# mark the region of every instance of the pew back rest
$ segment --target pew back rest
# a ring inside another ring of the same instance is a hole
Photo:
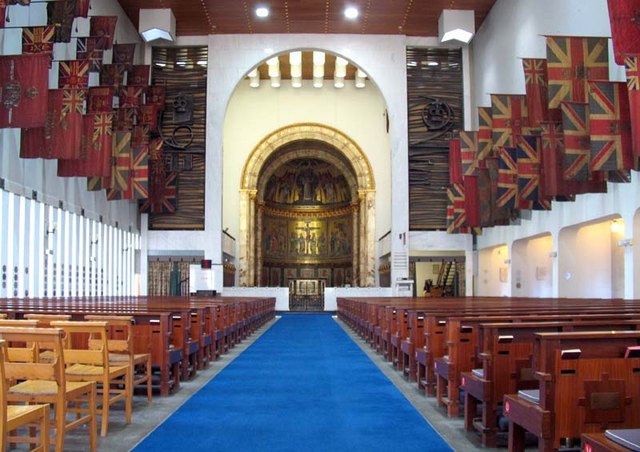
[[[109,365],[108,354],[107,322],[89,321],[51,321],[52,327],[60,328],[64,331],[66,339],[64,353],[66,364],[81,364],[102,366],[108,369]]]
[[[5,361],[5,378],[12,380],[44,380],[55,381],[58,385],[64,389],[65,383],[64,372],[65,362],[63,354],[63,344],[62,340],[64,333],[61,329],[53,328],[4,327],[0,327],[0,338],[11,343],[19,343],[34,344],[33,350],[37,350],[40,343],[53,344],[53,359],[49,362],[37,362],[36,353],[32,351],[32,359],[28,361],[17,360],[8,353],[4,355]]]

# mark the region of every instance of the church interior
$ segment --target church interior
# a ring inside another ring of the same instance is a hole
[[[121,343],[122,378],[86,383],[86,397],[104,397],[99,409],[78,414],[99,437],[70,432],[66,448],[59,432],[76,426],[51,423],[55,450],[115,448],[129,425],[107,436],[109,405],[116,403],[115,423],[136,423],[136,411],[151,412],[145,397],[157,404],[213,381],[281,328],[321,328],[302,314],[332,317],[341,329],[444,438],[442,450],[506,447],[510,450],[539,449],[625,450],[610,429],[640,429],[638,301],[640,297],[640,72],[640,0],[398,0],[240,0],[0,0],[0,314],[0,352],[9,382],[15,373],[15,343],[40,344],[57,355],[58,329],[64,332],[60,355],[80,319],[103,323],[104,342]],[[152,450],[156,441],[149,420],[124,449]],[[22,402],[1,374],[0,405]],[[561,398],[572,386],[555,373],[581,379],[573,402]],[[501,359],[512,368],[511,377],[493,375]],[[51,336],[10,330],[38,325]],[[69,415],[41,409],[39,416],[59,419]],[[548,428],[526,420],[549,415]],[[14,438],[0,425],[3,447]],[[560,408],[576,402],[578,418]],[[49,435],[45,420],[38,429],[39,439]],[[118,396],[104,388],[125,387]],[[532,389],[538,399],[522,401]],[[249,441],[238,450],[256,450]]]

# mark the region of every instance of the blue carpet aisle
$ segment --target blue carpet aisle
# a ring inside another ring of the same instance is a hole
[[[287,314],[217,376],[206,385],[136,447],[135,451],[181,450],[188,451],[359,451],[447,451],[452,450],[329,315],[305,315]]]

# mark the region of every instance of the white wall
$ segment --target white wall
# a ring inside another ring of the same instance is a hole
[[[511,273],[509,269],[509,250],[507,246],[503,244],[494,247],[483,249],[478,252],[478,273],[476,285],[478,296],[510,296],[510,285]]]
[[[473,78],[473,89],[472,98],[474,107],[490,105],[490,93],[524,94],[525,90],[523,73],[520,59],[524,57],[546,57],[545,35],[610,36],[610,28],[606,0],[498,0],[472,42]],[[635,212],[640,204],[640,185],[637,171],[632,173],[632,182],[628,184],[608,184],[608,193],[581,195],[572,203],[553,203],[552,210],[547,212],[533,211],[530,220],[523,220],[517,227],[504,226],[485,229],[477,241],[479,250],[544,233],[551,233],[555,243],[562,228],[607,216],[620,215],[626,224],[632,224]],[[626,260],[624,298],[634,298],[633,259]],[[621,68],[611,63],[611,77],[621,81],[624,76]],[[559,275],[554,268],[552,276],[554,297],[558,295]],[[478,125],[474,112],[473,125]]]
[[[542,236],[519,240],[514,242],[512,247],[511,262],[511,270],[513,274],[511,292],[511,296],[528,297],[536,297],[543,298],[552,296],[552,282],[551,273],[554,263],[554,258],[549,255],[553,250],[553,241],[550,234],[546,234]]]
[[[88,192],[86,188],[86,178],[57,178],[57,164],[55,160],[51,161],[42,159],[20,159],[20,129],[0,129],[0,177],[5,178],[6,190],[31,198],[33,190],[38,191],[38,200],[57,207],[59,201],[64,201],[64,209],[79,214],[81,209],[85,208],[85,216],[95,220],[102,216],[105,223],[113,225],[117,221],[121,229],[130,227],[132,231],[138,231],[137,206],[133,201],[107,201],[105,192]],[[108,0],[92,0],[89,15],[118,15],[115,40],[120,43],[141,42],[137,31],[118,3]],[[26,25],[46,25],[46,3],[35,3],[28,7],[18,5],[10,7],[11,26]],[[21,54],[21,37],[20,28],[11,30],[0,30],[0,54]],[[54,47],[55,58],[75,58],[76,41],[72,38],[69,44],[57,43]],[[89,19],[76,18],[74,25],[74,36],[87,36],[89,32]],[[50,88],[57,88],[57,64],[50,70]],[[110,61],[110,50],[105,55],[105,61]],[[98,80],[95,76],[91,78],[96,85]],[[142,49],[138,48],[138,55],[142,55]]]
[[[248,87],[248,79],[239,84],[230,101],[224,123],[223,139],[224,159],[223,167],[224,183],[223,227],[229,227],[229,234],[239,238],[240,181],[243,168],[251,152],[267,135],[280,128],[293,124],[307,122],[320,123],[337,129],[351,138],[365,153],[372,167],[376,189],[376,231],[387,231],[391,226],[391,193],[389,165],[390,157],[390,143],[385,127],[385,108],[384,100],[376,86],[370,81],[364,89],[355,88],[352,81],[347,81],[343,89],[336,89],[328,79],[321,89],[311,87],[312,81],[304,81],[301,88],[292,88],[288,80],[284,80],[280,88],[271,88],[268,80],[263,80],[259,89]]]

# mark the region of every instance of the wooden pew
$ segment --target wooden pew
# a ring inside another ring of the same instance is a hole
[[[522,389],[533,389],[539,387],[531,372],[534,334],[538,332],[591,331],[616,330],[635,331],[640,330],[640,318],[633,320],[611,320],[606,318],[586,321],[569,319],[560,320],[560,316],[556,321],[496,323],[480,324],[478,333],[479,355],[482,367],[469,372],[461,372],[461,388],[464,392],[464,407],[465,427],[467,431],[477,430],[481,435],[481,441],[484,447],[496,447],[496,442],[498,409],[502,406],[504,394],[514,393]],[[480,418],[476,418],[478,403],[482,403],[482,413]]]
[[[509,421],[509,451],[524,451],[525,429],[538,437],[538,451],[550,451],[561,447],[561,438],[579,438],[582,433],[596,433],[608,428],[621,428],[636,427],[640,425],[640,358],[624,358],[629,347],[638,347],[640,343],[640,331],[598,331],[592,332],[537,333],[534,337],[533,362],[534,377],[539,381],[539,394],[537,402],[532,395],[528,401],[525,393],[504,395],[504,413]]]
[[[620,441],[619,437],[621,432],[616,431],[603,433],[597,433],[583,434],[581,439],[582,449],[586,452],[628,452],[631,450],[637,450],[640,445],[640,428],[624,430],[626,434],[632,434],[630,439],[626,437],[624,441]],[[614,433],[618,437],[618,441],[614,441],[607,436],[610,433]]]

